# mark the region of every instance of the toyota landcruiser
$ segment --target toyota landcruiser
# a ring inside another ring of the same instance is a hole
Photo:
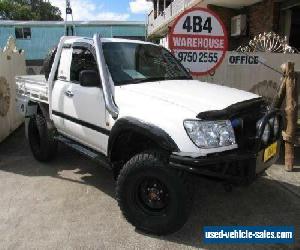
[[[191,175],[209,176],[230,183],[251,183],[257,175],[273,164],[278,159],[283,118],[279,110],[271,110],[262,98],[254,94],[219,85],[193,80],[189,73],[167,49],[148,42],[111,38],[102,38],[96,34],[93,38],[75,37],[62,37],[58,47],[50,53],[45,62],[45,76],[16,76],[18,109],[26,118],[26,132],[33,155],[38,161],[48,161],[53,159],[57,151],[57,143],[63,143],[97,161],[103,166],[112,170],[116,180],[116,198],[125,218],[138,229],[155,234],[167,234],[178,230],[184,225],[191,209],[193,193]]]

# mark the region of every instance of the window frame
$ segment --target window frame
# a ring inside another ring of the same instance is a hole
[[[72,56],[70,64],[70,68],[69,72],[70,74],[69,78],[71,83],[76,84],[77,84],[81,85],[80,81],[74,80],[71,79],[71,70],[73,59],[73,50],[76,49],[84,49],[90,52],[94,59],[96,63],[96,70],[98,74],[99,78],[99,86],[96,86],[94,87],[101,88],[103,87],[101,85],[102,81],[98,68],[97,58],[96,53],[94,46],[88,43],[80,42],[76,42],[72,44]]]
[[[67,74],[63,75],[60,75],[60,71],[62,66],[61,67],[62,62],[62,58],[63,54],[68,52],[68,50],[71,50],[70,52],[72,52],[72,50],[71,43],[70,45],[64,44],[66,45],[63,45],[62,51],[60,55],[59,61],[56,73],[55,79],[61,81],[71,82],[70,77],[70,73],[71,61],[69,61],[70,64],[68,65],[67,63]],[[71,55],[72,57],[72,54]],[[68,60],[67,61],[68,63]]]
[[[17,40],[31,40],[32,36],[32,32],[31,27],[15,27],[15,36]],[[27,37],[29,36],[25,37],[25,29],[26,30],[27,30],[26,32],[31,34],[29,35],[31,36]],[[20,31],[21,36],[18,35],[17,37],[17,30],[19,31],[18,34]]]

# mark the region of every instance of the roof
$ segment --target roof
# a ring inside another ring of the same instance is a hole
[[[22,21],[4,20],[0,20],[0,26],[51,26],[63,26],[65,25],[65,21]],[[141,21],[79,21],[69,22],[68,20],[67,24],[73,24],[76,26],[88,26],[109,25],[124,25],[141,26],[145,26],[146,24],[145,22]]]
[[[125,43],[131,43],[146,44],[159,46],[159,45],[149,42],[138,40],[127,39],[119,38],[101,38],[101,41],[104,43],[108,42]],[[68,37],[68,39],[64,42],[68,44],[71,43],[71,44],[77,42],[86,42],[92,44],[93,44],[93,39],[88,37],[85,37],[76,36],[72,37]]]
[[[159,46],[158,45],[150,42],[138,40],[129,39],[119,38],[103,38],[101,39],[103,43],[108,42],[116,42],[120,43],[124,42],[128,43],[132,43],[147,44],[155,45]]]

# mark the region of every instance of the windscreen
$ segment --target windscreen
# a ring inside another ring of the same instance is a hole
[[[149,44],[118,42],[107,42],[103,44],[103,48],[104,56],[113,80],[116,86],[152,81],[154,81],[184,79],[191,79],[191,77],[185,69],[175,58],[172,54],[165,49],[161,47]]]

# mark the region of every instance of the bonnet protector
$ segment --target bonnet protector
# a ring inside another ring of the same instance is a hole
[[[266,108],[266,103],[263,98],[259,97],[260,98],[251,99],[246,101],[240,102],[233,104],[222,110],[214,110],[210,111],[202,112],[197,115],[197,118],[205,120],[225,119],[229,119],[234,117],[239,114],[244,113],[246,114],[252,111],[256,111],[258,109]]]

